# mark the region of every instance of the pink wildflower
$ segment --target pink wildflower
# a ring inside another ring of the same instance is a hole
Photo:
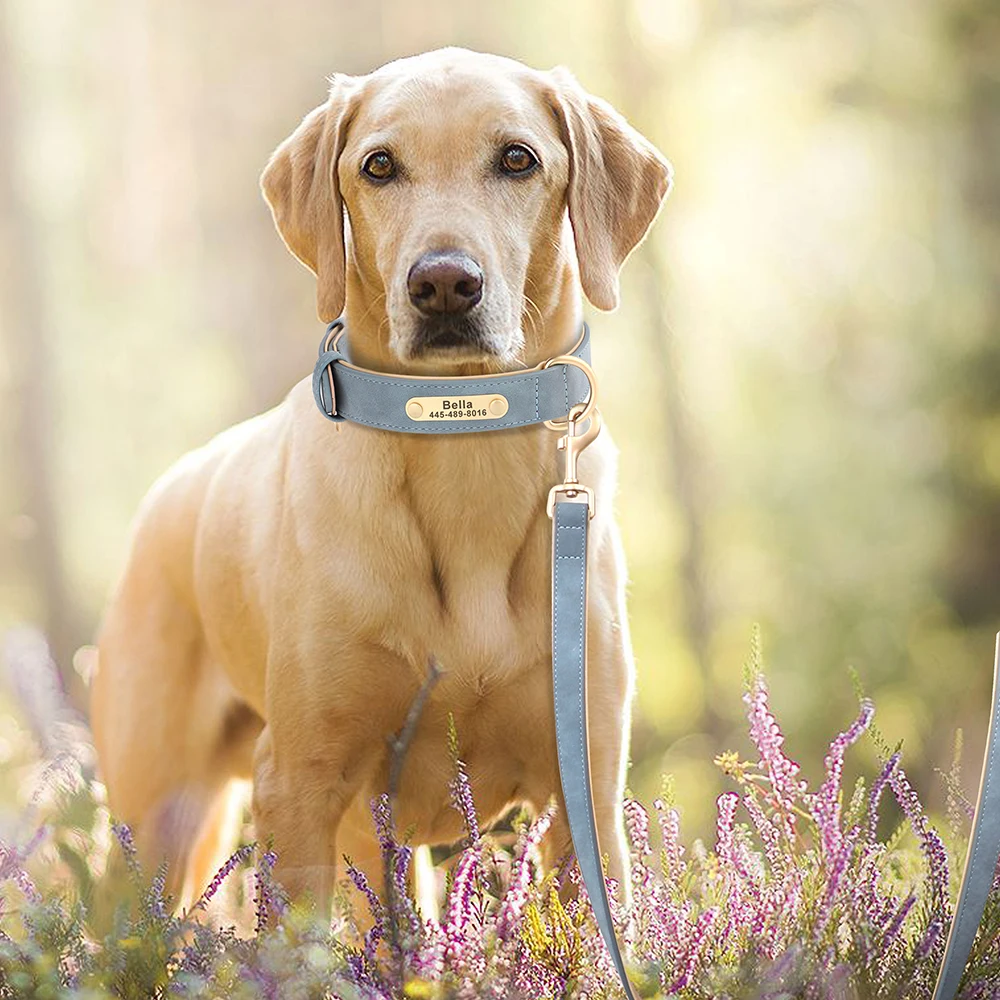
[[[825,759],[826,779],[812,802],[812,812],[819,829],[822,851],[827,864],[833,864],[840,858],[843,835],[840,824],[843,762],[846,749],[855,743],[868,728],[874,715],[874,705],[866,698],[862,703],[859,715],[848,729],[837,736],[831,744]]]
[[[555,813],[555,807],[551,804],[547,809],[540,813],[528,830],[519,840],[517,852],[512,865],[510,882],[496,920],[496,928],[498,939],[502,942],[508,939],[517,929],[526,903],[531,882],[531,857],[550,826]]]
[[[782,832],[790,842],[795,837],[795,816],[792,807],[805,792],[807,785],[797,777],[801,767],[783,753],[784,736],[769,706],[769,694],[763,675],[758,672],[753,679],[751,688],[744,696],[750,728],[750,735],[760,757],[760,764],[767,776],[778,824]]]

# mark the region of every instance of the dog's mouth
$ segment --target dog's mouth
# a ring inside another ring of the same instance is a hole
[[[470,357],[493,356],[497,353],[485,336],[479,324],[466,317],[445,316],[426,318],[419,323],[411,352],[415,357],[437,354],[466,358]]]

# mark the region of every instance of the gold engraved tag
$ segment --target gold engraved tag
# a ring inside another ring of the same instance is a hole
[[[507,413],[509,406],[507,398],[501,394],[494,393],[482,395],[454,396],[417,396],[409,398],[405,407],[406,414],[413,421],[465,420],[494,419],[502,417]]]

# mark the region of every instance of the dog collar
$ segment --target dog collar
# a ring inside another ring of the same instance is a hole
[[[381,429],[428,434],[498,430],[550,421],[564,421],[573,406],[593,399],[594,376],[590,368],[590,329],[583,323],[581,335],[569,353],[544,362],[533,368],[489,375],[457,377],[398,375],[368,370],[350,362],[341,343],[346,328],[342,318],[330,323],[321,343],[313,377],[313,393],[318,408],[327,419],[334,421],[346,420]]]

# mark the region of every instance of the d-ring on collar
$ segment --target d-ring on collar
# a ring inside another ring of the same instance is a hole
[[[339,347],[345,328],[340,318],[329,325],[321,343],[313,378],[314,399],[322,414],[332,421],[345,420],[387,430],[427,434],[489,431],[564,419],[574,404],[587,402],[591,391],[587,374],[572,364],[547,361],[533,368],[489,375],[458,377],[398,375],[369,370],[352,363]],[[590,364],[590,332],[585,323],[580,336],[568,355]]]

